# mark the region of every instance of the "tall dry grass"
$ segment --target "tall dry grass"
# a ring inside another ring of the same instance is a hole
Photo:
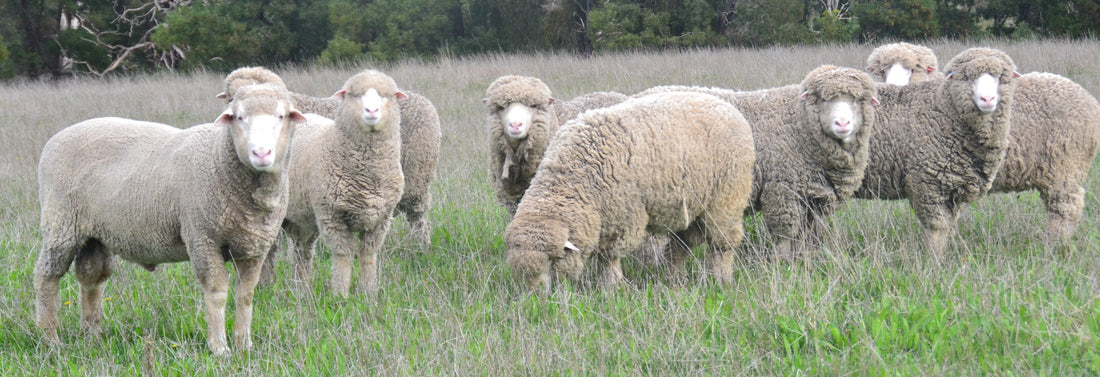
[[[561,100],[599,89],[633,93],[655,85],[678,84],[757,89],[799,82],[804,74],[823,63],[861,68],[872,46],[833,46],[611,54],[585,58],[562,54],[496,55],[349,67],[275,67],[292,90],[324,97],[338,90],[345,79],[364,67],[387,71],[403,88],[423,94],[436,104],[444,126],[441,159],[433,192],[434,251],[424,255],[405,252],[400,237],[390,237],[383,255],[382,291],[377,298],[333,299],[324,286],[328,263],[322,252],[312,295],[298,296],[283,282],[258,290],[254,328],[255,349],[221,361],[205,351],[200,291],[187,264],[169,265],[153,274],[123,262],[109,282],[105,337],[95,340],[80,337],[76,304],[66,305],[61,313],[63,346],[52,348],[42,343],[34,322],[31,274],[39,246],[36,174],[38,155],[49,136],[66,126],[91,117],[118,116],[187,126],[214,120],[225,104],[216,98],[225,72],[167,73],[101,80],[82,78],[56,83],[7,83],[0,86],[0,112],[8,119],[0,127],[0,277],[0,374],[232,374],[488,374],[704,375],[727,374],[1100,374],[1100,231],[1099,168],[1090,173],[1084,221],[1070,248],[1050,249],[1038,242],[1046,218],[1036,193],[994,194],[970,207],[961,222],[960,237],[943,264],[928,263],[920,251],[919,225],[905,202],[855,201],[833,218],[819,264],[740,263],[730,288],[695,284],[701,266],[691,264],[687,285],[636,264],[625,266],[631,285],[613,293],[569,288],[547,298],[520,295],[503,262],[501,235],[508,219],[494,201],[487,180],[488,154],[482,99],[487,84],[503,74],[540,76]],[[1064,75],[1100,95],[1100,41],[966,42],[934,41],[929,44],[943,63],[972,44],[1001,48],[1015,59],[1022,72],[1047,71]],[[79,290],[72,277],[63,278],[62,300],[76,301]],[[746,249],[765,251],[768,241],[750,235]],[[408,231],[398,220],[394,233]],[[288,269],[283,261],[278,272],[284,277]]]

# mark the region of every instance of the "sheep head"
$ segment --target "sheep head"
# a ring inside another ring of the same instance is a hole
[[[933,51],[925,46],[915,45],[903,42],[883,45],[873,50],[868,57],[866,70],[878,80],[895,85],[905,85],[929,80],[938,75],[936,70],[938,64],[937,59]]]
[[[348,79],[341,90],[337,91],[334,96],[342,101],[338,113],[343,114],[343,118],[355,119],[369,131],[375,132],[385,130],[389,124],[395,128],[400,124],[400,115],[397,101],[407,98],[406,94],[399,90],[392,78],[380,72],[372,70],[366,70]]]
[[[504,129],[504,134],[514,141],[522,140],[527,137],[531,128],[539,114],[548,112],[549,106],[555,102],[547,85],[537,78],[532,77],[511,75],[499,78],[492,83],[487,90],[487,97],[481,101],[489,107],[491,118],[497,118],[489,124],[500,123]]]
[[[238,158],[245,165],[259,171],[272,171],[284,160],[289,148],[289,141],[294,129],[294,124],[305,122],[306,118],[295,109],[285,89],[272,84],[248,85],[237,89],[236,95],[227,108],[214,123],[227,126]]]
[[[875,118],[872,106],[878,104],[875,87],[869,75],[854,69],[823,65],[807,74],[801,85],[803,90],[801,96],[808,113],[817,115],[822,132],[844,143],[851,142],[866,124]]]
[[[283,80],[275,73],[263,67],[243,67],[235,70],[228,74],[224,80],[224,91],[216,95],[216,98],[226,99],[227,101],[231,101],[239,88],[250,85],[259,84],[273,84],[284,89],[287,88]]]
[[[968,93],[968,98],[954,97],[954,103],[962,109],[974,109],[986,114],[996,111],[1001,102],[1010,100],[1014,87],[1013,83],[1015,78],[1020,76],[1012,59],[1002,51],[988,48],[971,48],[962,52],[952,59],[947,65],[948,73],[945,78],[949,81],[947,87],[955,91],[960,91]],[[970,102],[974,106],[969,106],[962,102]]]

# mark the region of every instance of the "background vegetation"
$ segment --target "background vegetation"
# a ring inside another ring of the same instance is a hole
[[[504,52],[569,52],[586,56],[602,51],[679,49],[697,47],[800,45],[827,43],[880,43],[894,39],[919,40],[938,38],[974,40],[992,36],[1023,40],[1039,37],[1084,38],[1100,34],[1100,2],[1087,0],[665,0],[200,0],[11,0],[0,4],[0,79],[18,77],[52,77],[75,74],[105,75],[112,72],[205,67],[227,69],[246,65],[351,61],[366,57],[379,61]]]
[[[90,117],[119,116],[186,126],[214,120],[225,104],[214,98],[225,72],[155,73],[103,79],[87,77],[53,83],[20,81],[0,84],[0,112],[8,117],[0,128],[0,307],[0,374],[69,375],[564,375],[1098,375],[1100,368],[1100,167],[1094,166],[1088,180],[1084,221],[1071,246],[1048,250],[1039,240],[1046,217],[1036,192],[992,195],[971,206],[961,221],[960,238],[941,265],[930,262],[920,251],[919,225],[905,202],[855,201],[832,219],[825,247],[814,262],[788,264],[739,257],[731,286],[710,286],[702,279],[697,259],[681,279],[629,259],[623,269],[631,285],[607,293],[580,286],[566,287],[545,298],[522,294],[503,261],[502,233],[508,216],[493,200],[486,175],[488,156],[482,97],[489,82],[507,73],[542,77],[562,100],[599,89],[633,93],[658,84],[707,85],[751,89],[793,84],[821,63],[860,67],[874,45],[847,44],[818,47],[691,49],[680,52],[601,52],[588,59],[570,53],[502,54],[329,67],[312,65],[277,69],[293,91],[329,95],[357,70],[371,66],[390,73],[402,87],[422,93],[436,104],[443,122],[442,160],[433,189],[434,246],[430,253],[415,253],[406,247],[407,226],[399,219],[382,253],[382,291],[375,297],[333,298],[326,287],[330,264],[324,247],[319,250],[313,290],[298,294],[285,279],[291,268],[283,255],[277,262],[278,282],[257,290],[253,350],[219,360],[206,350],[201,290],[188,263],[165,265],[151,273],[123,260],[107,285],[105,332],[99,339],[85,339],[79,331],[78,285],[71,275],[62,278],[61,347],[46,346],[34,324],[32,270],[40,245],[36,175],[37,158],[46,139],[63,127]],[[1003,49],[1015,58],[1022,72],[1049,71],[1068,76],[1095,94],[1100,92],[1100,41],[978,42]],[[751,220],[744,254],[764,253],[769,249]],[[929,43],[944,62],[971,44],[943,41]]]

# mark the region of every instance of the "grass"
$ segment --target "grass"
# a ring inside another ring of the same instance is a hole
[[[426,254],[412,252],[403,238],[409,228],[397,219],[382,256],[382,291],[375,297],[334,298],[326,289],[330,263],[323,251],[316,260],[312,292],[300,295],[291,290],[289,262],[279,257],[277,283],[257,290],[252,350],[217,359],[206,350],[201,291],[188,264],[165,265],[152,272],[122,261],[108,284],[104,336],[88,339],[79,333],[78,286],[71,275],[62,279],[61,347],[47,346],[34,324],[32,270],[40,246],[35,171],[41,146],[57,130],[86,118],[113,115],[185,126],[210,121],[221,112],[221,72],[143,75],[106,80],[78,79],[56,83],[8,83],[0,86],[0,111],[10,120],[0,127],[0,345],[0,375],[82,375],[780,375],[1100,375],[1100,183],[1096,167],[1088,179],[1085,218],[1070,247],[1051,249],[1038,242],[1046,217],[1037,193],[995,194],[971,206],[961,221],[958,240],[940,265],[927,260],[920,250],[919,225],[905,202],[856,201],[834,216],[818,262],[790,264],[743,259],[735,267],[733,285],[720,287],[698,282],[701,260],[690,263],[687,282],[630,260],[624,268],[631,285],[609,292],[568,286],[545,298],[522,294],[503,261],[502,233],[508,217],[494,201],[486,177],[488,159],[482,99],[486,85],[504,73],[541,76],[562,100],[597,89],[633,93],[658,84],[689,84],[754,89],[793,83],[821,63],[860,67],[873,46],[837,46],[611,54],[586,59],[564,54],[498,55],[379,65],[403,86],[431,98],[444,121],[442,157],[433,191],[434,250]],[[1095,95],[1100,93],[1100,41],[1042,41],[1020,42],[986,42],[1011,54],[1023,72],[1048,71],[1068,76]],[[296,67],[277,69],[293,90],[328,96],[359,68]],[[930,43],[943,63],[970,44],[940,41]],[[757,252],[769,246],[750,230],[745,248]]]

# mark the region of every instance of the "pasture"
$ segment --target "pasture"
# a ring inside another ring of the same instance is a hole
[[[165,73],[106,79],[81,78],[53,83],[5,83],[0,86],[0,113],[7,119],[0,127],[0,363],[1,375],[683,375],[1100,375],[1100,168],[1095,160],[1087,185],[1085,216],[1071,244],[1053,249],[1040,242],[1046,214],[1037,193],[993,194],[972,205],[961,218],[959,236],[939,265],[921,251],[919,225],[906,202],[854,201],[832,218],[823,249],[812,262],[785,263],[738,257],[731,286],[712,286],[701,277],[701,257],[689,262],[685,280],[630,260],[623,266],[629,285],[607,293],[583,285],[566,287],[546,297],[525,295],[504,264],[502,235],[509,219],[489,190],[484,98],[486,85],[503,74],[539,76],[562,101],[591,91],[610,90],[631,94],[656,85],[675,84],[757,89],[796,83],[812,69],[823,63],[861,68],[875,44],[614,54],[584,58],[562,54],[502,55],[342,67],[272,67],[293,91],[327,97],[360,68],[376,68],[390,74],[400,86],[427,96],[437,106],[444,130],[441,157],[433,192],[433,250],[418,254],[405,242],[405,220],[397,219],[381,255],[381,292],[373,298],[354,293],[347,300],[333,297],[326,286],[330,264],[322,244],[319,248],[312,291],[298,294],[287,279],[292,266],[282,253],[277,262],[277,283],[256,289],[252,350],[217,359],[206,348],[201,289],[189,264],[162,265],[154,273],[122,260],[106,286],[104,336],[88,340],[80,334],[79,286],[71,273],[62,279],[61,346],[49,347],[34,324],[32,270],[40,245],[36,166],[44,142],[61,128],[91,117],[116,116],[187,126],[214,121],[225,105],[217,98],[225,72]],[[1100,96],[1100,40],[1008,42],[930,42],[943,66],[955,53],[972,46],[997,46],[1014,58],[1021,72],[1044,71],[1062,74]],[[764,253],[768,245],[748,221],[745,254]],[[231,299],[226,320],[233,322]]]

